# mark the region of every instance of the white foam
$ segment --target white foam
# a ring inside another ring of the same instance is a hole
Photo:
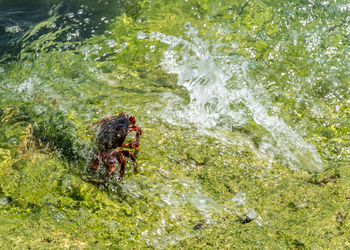
[[[260,151],[270,157],[282,158],[283,163],[294,169],[322,170],[323,164],[314,146],[308,143],[296,132],[275,114],[267,113],[274,106],[267,101],[269,97],[264,88],[249,78],[249,68],[251,63],[248,59],[237,56],[227,56],[217,55],[214,49],[221,46],[217,44],[212,45],[207,41],[199,38],[197,29],[188,27],[187,40],[158,32],[154,32],[149,34],[143,33],[139,35],[139,39],[158,40],[170,46],[163,54],[163,58],[160,64],[164,71],[178,76],[177,84],[187,90],[190,100],[189,104],[169,93],[164,95],[169,104],[162,116],[168,122],[186,126],[194,123],[200,131],[217,136],[215,132],[218,128],[230,131],[234,128],[243,128],[249,120],[253,120],[257,125],[261,126],[270,133],[270,140],[265,134]],[[220,138],[226,141],[228,138]]]

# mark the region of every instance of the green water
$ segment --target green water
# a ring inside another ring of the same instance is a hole
[[[350,62],[350,5],[345,1],[215,1],[211,0],[163,1],[159,0],[145,1],[19,1],[0,2],[0,216],[0,247],[5,248],[106,248],[119,249],[142,248],[212,248],[349,248],[350,170]],[[90,172],[88,167],[95,154],[96,130],[86,130],[87,125],[123,111],[134,116],[143,133],[138,161],[139,171],[133,172],[132,163],[128,161],[124,181],[113,179],[99,186],[99,173]]]

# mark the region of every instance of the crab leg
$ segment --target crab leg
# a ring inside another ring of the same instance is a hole
[[[98,150],[96,155],[96,159],[90,164],[90,168],[94,169],[95,170],[99,169],[100,167],[101,159],[101,155],[100,150]]]
[[[121,181],[124,175],[126,162],[126,157],[129,157],[130,154],[126,151],[121,149],[123,148],[121,147],[117,147],[117,148],[111,151],[109,155],[112,157],[116,157],[120,165],[120,179]],[[123,154],[126,153],[126,155]],[[113,174],[115,172],[114,170]]]
[[[96,122],[92,124],[85,128],[87,129],[87,130],[91,128],[92,127],[96,126],[97,125],[101,126],[101,130],[102,130],[109,120],[117,116],[113,116],[111,117],[102,119],[101,121],[97,122]]]
[[[124,152],[118,152],[117,151],[116,156],[121,168],[120,169],[120,180],[122,180],[124,175],[126,162],[126,158],[123,153]]]
[[[139,150],[140,150],[139,143],[141,138],[142,132],[141,128],[140,128],[135,125],[134,125],[130,127],[128,132],[136,132],[136,140],[132,142],[121,145],[125,148],[135,149],[135,154],[136,156]]]
[[[139,164],[137,164],[135,156],[133,152],[131,151],[124,150],[121,152],[125,155],[123,156],[129,157],[132,161],[134,166],[134,170],[136,173],[138,165]]]
[[[105,176],[107,178],[111,175],[113,175],[116,171],[117,169],[115,165],[115,159],[113,155],[111,154],[110,154],[106,157],[105,161],[106,169],[107,170]]]

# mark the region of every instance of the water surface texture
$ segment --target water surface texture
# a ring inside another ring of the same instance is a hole
[[[350,169],[350,5],[345,1],[266,1],[161,0],[133,1],[114,0],[100,1],[26,1],[0,1],[0,247],[66,248],[185,248],[330,248],[350,246]],[[96,151],[96,129],[85,130],[86,126],[122,111],[136,117],[136,122],[143,130],[138,173],[133,173],[132,162],[128,162],[124,180],[112,179],[102,183],[103,169],[90,172],[89,165]]]

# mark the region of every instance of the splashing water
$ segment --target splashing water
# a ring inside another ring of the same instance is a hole
[[[163,118],[171,123],[182,125],[192,123],[196,125],[198,129],[207,134],[218,136],[216,129],[222,129],[228,132],[246,126],[249,119],[253,119],[255,123],[268,131],[268,135],[264,135],[259,148],[260,156],[274,158],[281,158],[283,163],[293,169],[305,169],[311,171],[317,171],[322,170],[323,164],[314,146],[308,143],[281,119],[276,115],[269,115],[267,108],[261,103],[267,103],[260,98],[264,94],[264,99],[268,99],[266,91],[248,76],[250,63],[247,59],[236,56],[225,57],[216,55],[212,48],[220,45],[213,45],[206,41],[199,38],[196,29],[191,27],[186,34],[190,38],[187,40],[155,32],[149,34],[139,33],[138,38],[142,39],[147,37],[151,40],[157,40],[170,45],[163,55],[163,59],[160,64],[163,70],[170,74],[174,74],[178,76],[177,84],[187,90],[190,100],[188,104],[182,105],[172,96]],[[220,137],[227,142],[226,137]]]

